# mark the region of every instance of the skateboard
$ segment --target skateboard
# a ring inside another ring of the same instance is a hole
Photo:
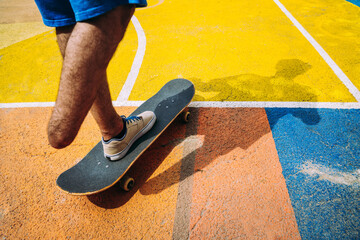
[[[130,116],[137,115],[145,111],[153,111],[157,119],[152,129],[136,141],[132,146],[125,157],[116,161],[111,161],[104,157],[103,149],[101,141],[81,160],[75,165],[58,176],[56,182],[58,187],[69,194],[78,195],[88,195],[97,193],[107,189],[119,182],[122,189],[129,192],[135,183],[134,179],[126,175],[127,171],[142,154],[177,117],[182,113],[183,121],[188,122],[190,113],[186,110],[194,95],[195,91],[193,83],[185,79],[174,79],[167,83],[152,97],[136,109]]]

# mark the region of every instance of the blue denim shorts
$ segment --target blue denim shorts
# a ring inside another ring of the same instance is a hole
[[[147,7],[147,0],[35,0],[38,7],[42,16],[44,24],[51,27],[59,27],[71,25],[75,24],[76,22],[85,21],[105,13],[121,5],[136,5],[136,7]]]

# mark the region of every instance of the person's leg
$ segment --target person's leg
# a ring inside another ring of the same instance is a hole
[[[101,132],[102,136],[104,140],[108,140],[120,133],[124,127],[122,118],[118,115],[112,104],[112,102],[109,89],[106,74],[98,89],[97,95],[93,104],[91,108],[91,112],[97,123]]]
[[[53,113],[49,122],[48,131],[49,143],[56,148],[61,148],[65,147],[71,143],[75,137],[84,119],[91,107],[95,119],[98,123],[104,139],[114,136],[122,130],[122,120],[116,113],[112,105],[106,77],[106,69],[108,64],[124,34],[135,8],[128,6],[121,6],[105,14],[85,22],[78,22],[70,33],[64,33],[58,32],[58,39],[64,37],[63,41],[60,40],[59,46],[63,54],[64,58],[59,89],[57,99]]]
[[[104,140],[107,140],[118,134],[123,128],[123,122],[120,117],[116,112],[112,104],[111,98],[106,75],[105,76],[105,80],[101,81],[100,85],[98,89],[96,98],[92,106],[91,111],[92,114],[95,119],[96,120]],[[59,46],[60,51],[64,59],[66,46],[72,32],[74,28],[74,24],[70,26],[60,27],[56,28],[57,41]]]
[[[56,33],[57,41],[61,54],[64,60],[64,58],[65,52],[68,41],[73,30],[75,25],[71,25],[67,26],[61,27],[56,27]]]

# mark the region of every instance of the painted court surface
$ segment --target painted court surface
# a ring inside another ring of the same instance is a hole
[[[186,125],[177,119],[143,155],[130,170],[136,181],[136,187],[129,193],[113,188],[99,194],[86,197],[70,196],[57,188],[55,182],[59,174],[79,161],[101,139],[97,126],[91,115],[87,117],[74,143],[63,150],[54,150],[47,142],[46,127],[56,96],[61,66],[61,56],[57,47],[54,29],[44,27],[34,2],[27,0],[0,1],[0,157],[0,239],[360,239],[360,2],[356,0],[249,0],[226,2],[211,0],[184,1],[178,0],[150,0],[147,8],[137,10],[124,39],[111,62],[108,71],[112,98],[119,114],[126,115],[154,94],[169,80],[181,77],[191,80],[195,84],[196,92],[191,108],[191,121]]]

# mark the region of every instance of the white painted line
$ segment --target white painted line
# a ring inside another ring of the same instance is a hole
[[[275,102],[227,102],[191,102],[190,107],[200,108],[204,107],[205,108],[317,108],[340,109],[360,109],[360,103],[356,102]],[[137,78],[145,54],[146,46],[146,39],[145,34],[139,22],[135,16],[133,16],[132,20],[138,36],[138,47],[131,70],[123,87],[116,101],[113,101],[113,105],[117,107],[127,106],[134,107],[140,106],[145,101],[128,101],[129,96]],[[286,9],[278,0],[273,0],[315,48],[319,53],[348,88],[351,93],[353,94],[357,101],[360,101],[360,93],[358,90],[330,57],[322,48],[290,13]],[[40,107],[53,107],[56,102],[25,102],[23,103],[0,103],[0,108],[17,108]]]
[[[356,102],[350,103],[352,102],[244,102],[228,101],[224,102],[208,101],[195,101],[190,104],[190,107],[199,108],[315,108],[338,109],[360,109],[360,103]],[[28,102],[24,103],[0,103],[0,108],[19,108],[42,107],[53,107],[55,104],[55,102]],[[125,101],[123,102],[113,101],[113,105],[116,107],[137,107],[146,101]]]
[[[231,101],[225,102],[215,102],[207,101],[209,102],[204,101],[200,102],[195,101],[190,104],[190,107],[199,108],[316,108],[339,109],[360,109],[360,103],[354,102],[355,103],[343,102],[345,103],[339,102],[229,102]],[[126,102],[118,103],[114,102],[114,106],[120,107],[122,106],[137,107],[141,105],[145,101],[124,101]]]
[[[360,102],[360,93],[359,91],[346,75],[340,68],[332,59],[326,52],[316,41],[305,29],[280,2],[279,0],[273,0],[284,13],[298,29],[317,51],[338,77],[348,89],[350,93],[354,96],[357,101]]]
[[[118,107],[138,107],[143,103],[146,101],[125,101],[121,102],[113,101],[113,106]]]
[[[142,10],[146,10],[152,8],[154,8],[162,4],[162,2],[163,4],[165,0],[159,0],[157,4],[150,6],[148,6],[144,8],[137,8],[137,11]]]
[[[207,108],[318,108],[339,109],[360,109],[360,103],[355,102],[353,103],[343,102],[345,103],[339,102],[211,102],[192,102],[189,107],[193,107],[200,108],[200,107]]]
[[[37,107],[51,107],[55,106],[55,102],[24,102],[20,103],[0,103],[0,108],[20,108]]]
[[[146,49],[146,37],[144,32],[138,20],[134,15],[131,20],[134,26],[137,33],[138,39],[138,47],[132,66],[124,85],[116,101],[117,102],[122,102],[127,101],[129,97],[134,85],[140,70],[145,53]]]

